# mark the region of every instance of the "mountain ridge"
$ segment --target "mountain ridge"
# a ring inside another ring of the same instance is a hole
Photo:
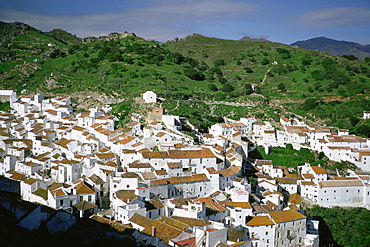
[[[263,38],[252,38],[248,36],[245,36],[240,39],[238,40],[243,41],[247,41],[262,42],[272,42]]]
[[[370,56],[370,45],[364,45],[354,42],[344,41],[340,41],[322,36],[320,37],[312,38],[307,40],[297,41],[290,45],[301,47],[300,48],[311,50],[315,50],[328,53],[334,55],[352,55],[359,58],[359,59],[363,59]]]

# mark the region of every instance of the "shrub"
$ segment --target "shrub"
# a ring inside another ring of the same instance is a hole
[[[282,91],[286,91],[286,88],[284,84],[283,83],[279,83],[278,86],[278,90]]]
[[[218,89],[216,85],[212,83],[210,84],[209,84],[208,88],[212,91],[218,91]]]
[[[224,84],[221,89],[223,92],[230,92],[234,91],[234,87],[232,85],[228,84]]]
[[[251,85],[252,84],[245,84],[244,86],[245,92],[248,96],[250,94],[253,93],[253,89]]]
[[[217,67],[222,66],[226,64],[224,59],[219,59],[215,61],[214,62],[214,66]]]
[[[246,67],[244,68],[246,72],[247,73],[253,73],[253,71],[250,67]]]
[[[265,65],[269,64],[269,61],[265,58],[261,61],[261,65]]]

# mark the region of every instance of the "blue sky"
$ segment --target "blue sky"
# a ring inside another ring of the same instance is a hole
[[[246,36],[254,38],[265,38],[272,41],[288,44],[301,40],[322,36],[339,40],[352,41],[364,44],[370,44],[370,0],[296,0],[292,1],[284,0],[260,0],[256,1],[246,0],[104,0],[2,0],[0,4],[0,20],[6,22],[13,22],[18,21],[26,23],[42,31],[50,31],[55,28],[59,28],[81,37],[106,35],[112,32],[133,32],[138,36],[147,39],[154,39],[162,42],[176,38],[182,38],[193,33],[198,33],[210,37],[236,40]]]

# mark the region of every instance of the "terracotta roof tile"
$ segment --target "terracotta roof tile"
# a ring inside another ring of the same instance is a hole
[[[93,175],[89,177],[95,184],[103,184],[105,183],[104,180],[97,175],[95,174],[93,174]]]
[[[187,203],[183,198],[179,197],[175,198],[174,198],[170,200],[171,203],[175,205],[176,208],[180,208],[184,205],[187,205]]]
[[[127,166],[130,168],[151,168],[151,167],[150,163],[143,163],[137,160],[138,161],[135,161],[131,163],[130,162]]]
[[[158,220],[175,227],[180,229],[184,231],[191,232],[189,231],[190,225],[187,224],[183,222],[176,220],[176,219],[165,216],[162,215]]]
[[[243,230],[241,230],[233,228],[227,228],[227,240],[234,242],[239,242],[239,240],[243,238],[245,234],[245,231]]]
[[[161,221],[157,220],[150,219],[144,216],[143,216],[136,213],[130,218],[130,221],[145,228],[142,232],[146,234],[151,235],[152,233],[152,228],[155,227],[156,229],[155,233],[155,237],[157,237],[161,239],[164,243],[169,243],[170,239],[178,237],[178,236],[184,231],[180,229],[171,225],[165,223]]]
[[[74,205],[72,206],[79,210],[87,210],[92,209],[98,206],[94,204],[86,201],[84,200],[82,201],[81,201],[77,203]]]
[[[157,177],[154,172],[142,172],[140,173],[143,179],[146,180],[157,179]]]
[[[90,188],[85,182],[81,182],[75,186],[76,189],[76,193],[79,194],[94,194],[95,192],[94,188]]]
[[[114,193],[116,197],[122,201],[123,202],[128,204],[129,203],[130,203],[138,197],[138,196],[133,193],[133,192],[126,190],[119,190]]]
[[[274,225],[274,222],[267,216],[255,216],[245,225],[250,226],[255,226],[270,225]]]
[[[297,220],[306,218],[307,217],[298,212],[293,210],[284,210],[282,211],[273,212],[269,213],[269,214],[273,221],[277,223],[280,223],[284,222]]]
[[[351,186],[362,186],[364,185],[362,181],[358,179],[354,179],[356,180],[333,180],[321,181],[319,182],[319,186],[324,187],[337,187],[346,186],[344,187]]]
[[[297,204],[301,204],[302,202],[302,197],[298,194],[296,193],[294,193],[290,195],[289,198],[288,202],[290,203]]]
[[[167,164],[169,168],[181,168],[182,167],[182,163],[180,162],[168,162]]]
[[[169,218],[172,218],[179,221],[189,225],[192,226],[206,226],[211,224],[212,223],[203,219],[191,218],[182,217],[178,216],[172,216]]]
[[[109,225],[116,230],[122,232],[126,230],[133,230],[133,228],[131,226],[119,223],[110,219],[95,215],[94,215],[90,217],[91,219],[99,222],[105,224]]]
[[[311,166],[312,170],[317,174],[327,174],[324,168],[320,166]]]
[[[247,209],[252,209],[252,207],[249,202],[240,202],[224,201],[220,201],[220,203],[227,207],[229,207],[238,208],[236,207]]]

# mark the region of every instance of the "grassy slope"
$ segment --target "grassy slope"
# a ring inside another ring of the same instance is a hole
[[[134,37],[108,42],[96,40],[90,43],[71,46],[32,29],[28,34],[18,36],[10,51],[2,47],[2,56],[4,52],[9,59],[0,64],[2,88],[28,89],[30,91],[40,90],[53,93],[68,93],[85,90],[103,92],[111,97],[130,98],[138,96],[146,90],[151,90],[167,100],[161,106],[170,109],[170,113],[188,117],[204,131],[221,116],[227,116],[236,119],[240,117],[256,117],[261,119],[278,121],[280,116],[294,117],[296,113],[309,119],[320,120],[323,125],[332,125],[342,128],[348,128],[353,133],[370,135],[369,122],[358,119],[363,110],[370,110],[370,103],[368,99],[370,70],[368,65],[319,52],[305,50],[277,43],[224,40],[196,35],[190,36],[176,42],[168,42],[164,45]],[[250,107],[219,104],[210,105],[199,102],[188,103],[172,101],[180,99],[207,100],[250,103]],[[199,80],[190,79],[185,72],[191,67],[206,78]],[[247,84],[254,84],[257,93],[248,95],[245,90]],[[181,61],[174,61],[171,57],[175,52],[183,55]],[[228,84],[235,90],[223,93],[223,87]],[[119,52],[119,59],[111,59],[111,51]],[[304,104],[307,99],[316,99],[316,105]],[[219,91],[210,91],[209,84],[214,84]],[[214,74],[217,67],[223,74]],[[271,104],[261,104],[266,98]],[[215,66],[220,59],[225,63]],[[52,43],[57,46],[49,47],[46,43]],[[196,60],[189,61],[186,57],[190,57]],[[131,46],[137,47],[127,52]],[[40,59],[35,64],[34,59]]]
[[[338,56],[333,56],[325,53],[307,50],[281,44],[269,42],[262,43],[246,41],[221,40],[197,35],[193,35],[177,42],[167,42],[167,47],[173,51],[177,51],[205,62],[211,66],[217,59],[224,59],[227,64],[221,67],[225,78],[234,85],[239,85],[247,83],[254,84],[257,88],[259,93],[268,98],[271,103],[282,106],[281,111],[287,117],[292,117],[296,113],[309,119],[318,120],[321,124],[335,126],[348,129],[353,133],[370,137],[369,122],[360,120],[363,111],[370,109],[370,104],[367,94],[370,90],[370,67],[362,61],[351,61]],[[276,120],[278,114],[273,114],[280,108],[276,108],[272,107],[269,113],[265,111],[257,113],[257,117]],[[307,99],[313,99],[318,101],[314,108],[304,104]],[[245,73],[245,67],[251,68],[254,73]],[[286,90],[279,90],[279,84],[283,84]],[[271,69],[265,80],[262,82],[264,76],[269,69]],[[264,65],[261,64],[264,59],[268,59],[268,64]],[[289,57],[284,53],[288,51]],[[281,48],[286,51],[282,53]],[[272,62],[277,61],[277,65]]]

